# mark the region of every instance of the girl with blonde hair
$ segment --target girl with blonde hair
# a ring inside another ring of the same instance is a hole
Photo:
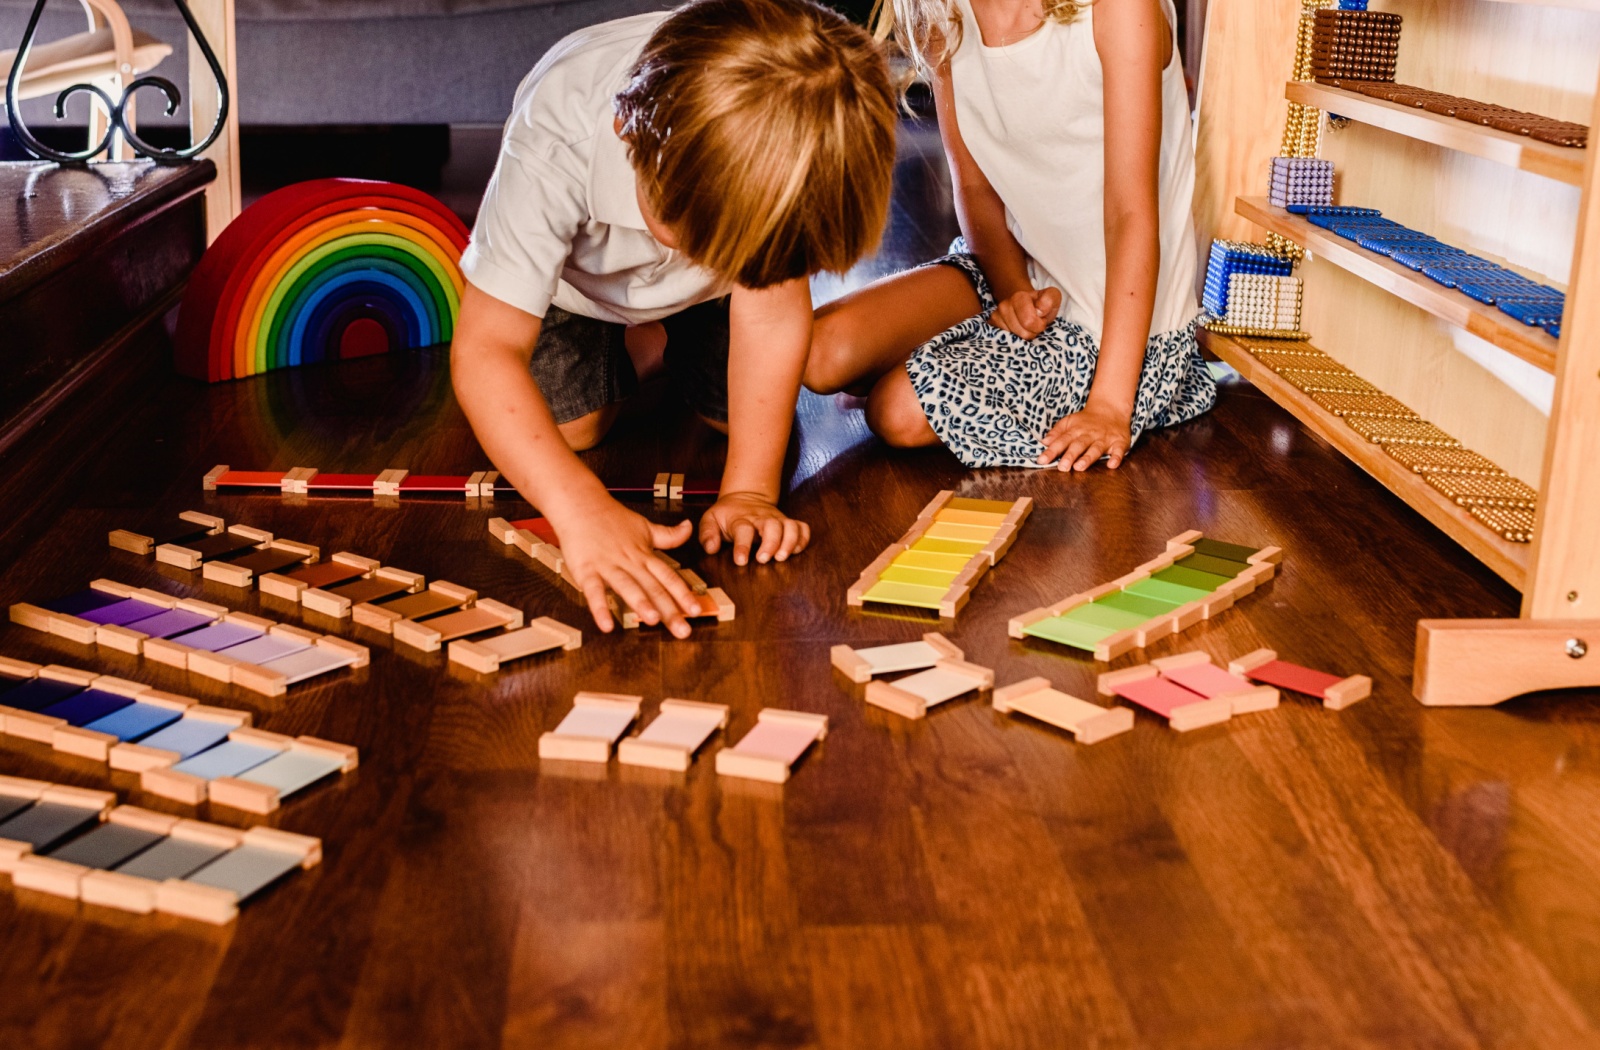
[[[868,393],[867,422],[890,445],[910,447],[944,442],[969,466],[1024,465],[1084,470],[1103,457],[1115,469],[1143,430],[1185,421],[1211,408],[1217,392],[1194,339],[1196,252],[1191,213],[1193,166],[1191,121],[1170,0],[894,0],[878,12],[880,36],[891,33],[932,87],[962,235],[948,255],[927,265],[880,280],[819,310],[805,382],[813,391]]]

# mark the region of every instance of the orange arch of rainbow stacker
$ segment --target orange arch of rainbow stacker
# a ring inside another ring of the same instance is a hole
[[[391,348],[448,341],[457,318],[464,284],[458,264],[469,234],[458,218],[430,195],[393,183],[328,178],[297,184],[264,197],[234,220],[208,250],[190,280],[179,315],[176,362],[179,372],[213,382],[340,355],[342,334],[363,318],[376,321]]]

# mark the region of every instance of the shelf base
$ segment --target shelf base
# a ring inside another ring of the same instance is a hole
[[[1418,621],[1413,690],[1418,701],[1429,706],[1490,706],[1526,693],[1564,688],[1600,688],[1600,649],[1589,651],[1600,644],[1600,620],[1467,619]]]

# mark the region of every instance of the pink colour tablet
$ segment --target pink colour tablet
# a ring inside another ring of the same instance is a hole
[[[1116,695],[1165,717],[1170,718],[1174,710],[1185,705],[1203,702],[1205,697],[1157,676],[1136,681],[1120,683],[1114,687]]]

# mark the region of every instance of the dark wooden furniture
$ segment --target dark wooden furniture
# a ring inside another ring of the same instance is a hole
[[[205,248],[202,192],[215,173],[209,161],[175,168],[141,162],[96,165],[89,169],[69,169],[43,163],[0,163],[0,333],[0,453],[9,448],[76,392],[98,382],[101,371],[116,368],[131,346],[160,325],[163,314],[175,305],[188,274]]]

